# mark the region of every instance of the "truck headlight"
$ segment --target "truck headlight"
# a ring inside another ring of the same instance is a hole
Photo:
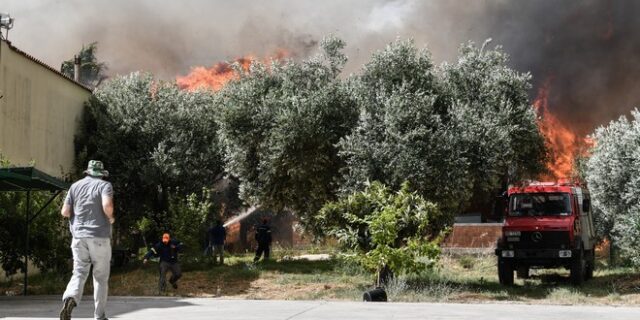
[[[513,258],[514,256],[514,251],[512,250],[503,250],[501,254],[503,258]]]
[[[562,258],[570,258],[572,257],[572,253],[571,250],[559,250],[559,257]]]
[[[505,231],[505,235],[508,237],[519,237],[521,234],[521,232],[519,231]]]

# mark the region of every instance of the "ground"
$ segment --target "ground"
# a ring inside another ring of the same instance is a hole
[[[447,319],[502,320],[565,319],[598,320],[604,319],[633,320],[640,318],[640,308],[628,307],[594,306],[562,306],[552,305],[543,307],[520,304],[452,304],[426,303],[375,303],[332,301],[233,300],[209,298],[111,297],[107,308],[108,316],[113,319],[180,319],[184,320],[207,319],[245,320],[360,319],[374,320],[381,319]],[[61,304],[58,297],[0,297],[0,316],[9,319],[47,319],[56,318]],[[91,302],[82,304],[73,311],[73,319],[89,319],[93,312],[93,306]]]
[[[413,276],[401,276],[388,285],[387,290],[390,300],[396,302],[435,302],[468,303],[513,302],[529,304],[629,305],[640,306],[640,275],[636,270],[621,267],[609,268],[601,259],[594,278],[580,287],[570,286],[567,270],[535,270],[531,279],[516,279],[516,285],[512,287],[499,286],[496,272],[495,255],[468,255],[458,256],[443,254],[435,269]],[[373,275],[352,264],[336,259],[313,261],[290,259],[289,254],[276,254],[276,261],[254,265],[249,255],[228,257],[224,266],[215,266],[208,260],[193,260],[183,263],[184,275],[177,290],[169,289],[161,296],[178,297],[217,297],[226,299],[325,300],[360,301],[364,291],[372,287]],[[113,270],[110,282],[110,296],[158,296],[157,265],[153,264],[144,267],[138,263],[133,263],[124,268]],[[61,295],[69,275],[44,274],[31,278],[30,295]],[[15,295],[21,293],[21,280],[0,283],[0,293]],[[92,294],[91,281],[87,281],[85,293]]]

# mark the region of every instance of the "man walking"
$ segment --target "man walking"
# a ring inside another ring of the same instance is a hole
[[[148,259],[153,256],[158,256],[160,261],[160,270],[159,289],[161,292],[165,290],[166,284],[166,275],[167,271],[171,271],[172,275],[169,280],[170,283],[175,290],[178,287],[177,282],[182,275],[180,265],[178,262],[178,253],[182,251],[183,247],[182,243],[179,241],[171,239],[170,233],[164,233],[162,237],[162,241],[154,245],[147,253],[144,258],[143,262],[146,266]]]
[[[271,231],[267,218],[263,218],[261,225],[256,228],[255,240],[256,240],[258,245],[257,247],[256,254],[254,258],[254,263],[259,261],[263,253],[264,255],[264,261],[269,260],[270,250],[270,245],[272,240]]]
[[[92,265],[93,267],[94,301],[95,305],[94,315],[95,319],[106,319],[105,309],[107,301],[111,254],[111,225],[115,222],[112,184],[102,179],[108,175],[101,161],[91,160],[85,173],[86,177],[72,184],[66,196],[61,212],[64,217],[69,218],[70,231],[73,238],[71,245],[74,263],[72,276],[63,295],[63,307],[60,313],[60,320],[66,320],[71,319],[71,312],[81,301],[84,286]]]
[[[224,244],[226,236],[226,232],[225,228],[220,220],[216,220],[216,225],[209,230],[210,245],[213,246],[213,252],[214,264],[216,264],[219,255],[220,260],[220,264],[223,265],[224,263]]]

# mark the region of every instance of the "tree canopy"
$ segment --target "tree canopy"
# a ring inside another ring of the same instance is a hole
[[[591,152],[591,156],[586,160],[584,173],[591,193],[592,202],[598,213],[596,217],[597,228],[601,235],[606,236],[613,240],[614,245],[621,249],[622,257],[629,260],[636,266],[640,266],[640,211],[640,112],[636,108],[631,114],[631,121],[623,116],[617,120],[597,129],[592,136],[596,143]]]
[[[434,67],[428,51],[417,49],[412,41],[396,41],[373,55],[360,74],[353,79],[354,93],[361,111],[357,127],[340,142],[340,154],[347,164],[345,168],[344,191],[360,190],[365,182],[377,180],[397,190],[405,180],[425,198],[438,204],[451,215],[465,206],[475,192],[486,192],[506,186],[507,182],[542,171],[545,151],[543,138],[536,125],[536,115],[527,98],[530,76],[515,71],[506,66],[507,56],[498,49],[490,50],[469,44],[462,47],[457,63]]]
[[[340,49],[345,45],[341,40],[330,38],[322,43],[323,53],[302,62],[288,61],[284,63],[273,62],[269,67],[257,62],[253,63],[249,71],[241,74],[239,79],[228,84],[218,94],[216,104],[220,111],[220,135],[225,153],[225,167],[228,173],[239,179],[241,197],[249,203],[261,205],[276,210],[288,209],[297,213],[304,224],[328,200],[334,199],[338,174],[343,161],[338,157],[337,142],[351,131],[357,119],[357,108],[350,92],[338,76],[346,60]]]
[[[536,125],[536,114],[526,98],[530,76],[508,68],[506,55],[498,48],[491,50],[471,44],[463,45],[456,63],[435,66],[427,50],[419,50],[412,41],[395,41],[374,55],[357,75],[346,77],[341,74],[347,59],[342,52],[345,42],[331,36],[322,42],[320,54],[301,61],[288,60],[266,64],[254,62],[248,70],[236,65],[237,76],[219,91],[182,92],[172,83],[154,80],[152,76],[138,73],[108,81],[98,88],[88,106],[81,134],[77,136],[78,168],[82,168],[92,158],[103,160],[113,173],[112,179],[120,189],[118,205],[136,221],[143,215],[159,221],[168,207],[171,194],[187,195],[212,186],[213,178],[223,173],[239,181],[241,198],[247,203],[278,211],[289,210],[297,214],[302,223],[321,234],[314,219],[324,204],[363,190],[369,181],[379,181],[392,190],[399,190],[406,180],[410,189],[445,212],[434,224],[445,225],[466,205],[474,194],[488,193],[505,186],[507,182],[537,173],[544,168],[544,141]]]
[[[89,159],[102,160],[111,174],[109,179],[114,184],[117,212],[127,212],[116,222],[131,229],[141,217],[149,217],[159,226],[171,227],[163,219],[170,205],[169,201],[172,194],[187,195],[193,193],[201,194],[202,188],[210,187],[223,170],[221,151],[217,143],[217,129],[211,93],[203,91],[191,92],[181,90],[173,83],[156,80],[149,74],[134,73],[128,76],[111,79],[97,89],[87,105],[80,134],[76,136],[77,168],[82,171]]]

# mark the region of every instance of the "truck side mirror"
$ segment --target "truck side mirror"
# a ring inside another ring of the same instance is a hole
[[[589,212],[590,210],[590,199],[583,199],[582,207],[582,211],[585,213]]]

